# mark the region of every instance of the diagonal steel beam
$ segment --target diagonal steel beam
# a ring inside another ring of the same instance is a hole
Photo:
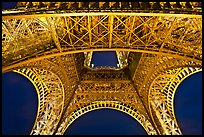
[[[33,34],[29,27],[28,26],[30,25],[28,25],[26,20],[24,19],[22,19],[22,21],[28,31],[30,36],[33,38],[34,38]]]
[[[110,15],[109,18],[109,31],[110,35],[109,40],[109,47],[110,49],[112,44],[112,40],[113,26],[113,22],[114,18],[113,15]]]
[[[64,17],[65,22],[66,26],[67,30],[66,28],[68,35],[68,36],[70,40],[70,44],[73,46],[72,38],[71,37],[70,32],[70,28],[68,24],[68,22],[69,21],[70,24],[70,20],[69,20],[67,21],[66,17]]]
[[[47,17],[46,20],[48,24],[49,28],[51,32],[51,35],[54,41],[56,46],[57,46],[57,48],[61,53],[62,51],[61,46],[58,38],[57,35],[55,27],[54,22],[52,19]]]
[[[91,46],[92,39],[91,26],[91,18],[92,17],[88,16],[88,26],[89,40],[89,46]]]
[[[136,16],[133,16],[133,19],[132,24],[130,30],[133,30],[135,22],[136,18],[135,20]],[[134,31],[132,31],[128,34],[130,34],[128,39],[128,43],[130,43],[132,36],[132,32]]]
[[[173,22],[171,27],[170,27],[168,32],[166,33],[166,37],[159,50],[160,53],[162,49],[167,40],[167,39],[173,28],[174,23],[175,23],[177,18],[175,18]],[[141,89],[142,89],[142,85],[144,85],[144,82],[145,84],[151,74],[153,73],[151,73],[154,69],[154,65],[150,68],[150,70],[145,79],[143,83],[139,89],[138,92],[139,90],[139,94]],[[132,80],[134,81],[138,68],[139,67],[137,67],[134,73]],[[157,60],[161,54],[157,55],[156,58],[157,58],[153,64],[155,64],[156,64]],[[140,61],[139,62],[140,64]]]

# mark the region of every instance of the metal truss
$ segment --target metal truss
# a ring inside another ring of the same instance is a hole
[[[202,33],[202,20],[201,15],[170,14],[148,13],[104,13],[78,13],[56,14],[49,14],[37,16],[31,15],[19,16],[19,18],[14,18],[18,16],[8,16],[8,20],[4,15],[2,22],[2,45],[3,71],[13,68],[26,63],[33,62],[47,58],[82,52],[101,51],[109,51],[113,50],[120,51],[139,52],[159,55],[170,56],[187,60],[191,60],[197,62],[201,62],[202,56],[202,48],[201,44],[202,38],[201,31]]]
[[[141,57],[136,64],[134,74],[132,71],[132,79],[137,90],[138,90],[139,94],[142,98],[144,105],[147,107],[154,122],[158,127],[160,131],[160,134],[181,134],[181,132],[176,122],[173,109],[173,96],[175,92],[177,87],[182,81],[184,76],[186,77],[196,72],[201,70],[201,68],[202,64],[196,63],[192,61],[191,61],[176,59],[172,57],[160,56],[148,54],[140,54]],[[161,103],[159,107],[157,105],[157,110],[155,110],[155,105],[150,105],[150,102],[152,102],[152,100],[156,100]],[[170,74],[167,76],[171,78],[165,78],[167,77],[166,73],[169,72],[174,72],[177,70],[183,70],[178,72],[177,71],[177,75]],[[167,94],[164,98],[164,95],[160,93],[163,92],[163,88],[167,88],[165,92],[168,92],[168,96]],[[160,114],[164,112],[161,111],[165,111],[168,116],[164,117],[161,118]],[[155,85],[156,88],[154,93],[152,89]],[[170,125],[170,120],[171,121],[173,125]],[[167,107],[169,111],[165,110]],[[172,86],[171,84],[169,85],[172,81]],[[169,121],[166,122],[167,121],[169,117]],[[166,107],[164,106],[167,105]]]
[[[126,67],[128,64],[128,58],[129,52],[121,51],[116,51],[116,53],[118,60],[119,64],[118,62],[119,66],[117,67],[120,68],[120,69]]]
[[[127,78],[123,71],[105,70],[96,70],[94,71],[90,71],[85,74],[73,97],[71,102],[70,102],[69,106],[64,114],[61,122],[56,134],[63,134],[72,122],[77,118],[83,114],[90,111],[101,108],[110,108],[118,110],[125,112],[130,115],[138,121],[144,128],[148,134],[157,134],[143,105],[140,99],[131,83]]]
[[[91,67],[91,63],[93,52],[84,52],[85,59],[84,62],[84,66],[89,67]]]
[[[155,55],[147,54],[142,54],[137,66],[132,77],[132,79],[138,91],[141,96],[147,96],[149,91],[150,90],[148,90],[151,83],[158,75],[164,73],[162,72],[173,68],[178,68],[186,66],[196,67],[201,68],[202,66],[202,64],[191,61],[176,59],[172,57],[163,56],[159,57]],[[148,98],[143,98],[143,100],[146,106],[148,106]]]
[[[196,2],[106,2],[69,2],[65,3],[61,2],[20,2],[16,8],[9,11],[3,11],[2,22],[2,73],[13,71],[21,74],[28,78],[34,85],[38,94],[38,111],[34,125],[30,134],[54,134],[63,135],[73,121],[85,113],[96,109],[105,108],[110,108],[125,112],[137,120],[144,128],[148,135],[162,134],[182,134],[174,112],[174,95],[179,84],[187,77],[201,70],[202,64],[202,17],[200,14],[200,3]],[[93,51],[116,51],[120,67],[119,69],[111,68],[91,68],[90,65]]]

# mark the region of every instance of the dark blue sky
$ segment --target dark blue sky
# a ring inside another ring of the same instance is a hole
[[[16,5],[17,7],[17,2],[2,2],[2,9],[8,9],[15,8]]]
[[[2,75],[2,122],[3,134],[16,135],[20,135],[29,134],[32,128],[37,112],[38,102],[37,93],[33,85],[27,78],[20,74],[12,72],[10,72]]]
[[[21,75],[13,72],[9,72],[2,75],[2,132],[4,135],[9,134],[21,135],[25,135],[29,134],[34,122],[37,111],[37,95],[33,85],[28,79]],[[66,131],[66,134],[146,134],[137,121],[128,115],[122,112],[114,110],[108,109],[100,109],[85,114],[80,117],[72,123],[69,130]],[[178,88],[178,90],[175,96],[175,111],[179,124],[184,135],[189,134],[202,134],[202,72],[193,75],[184,80]],[[93,62],[96,66],[104,65],[107,66],[111,64],[117,64],[114,60],[116,59],[115,54],[110,52],[101,55],[102,52],[94,53]],[[1,7],[6,8],[15,7],[14,3],[12,7],[8,2],[3,2]],[[105,65],[104,62],[111,62]]]
[[[134,118],[123,112],[117,110],[105,108],[103,109],[98,109],[87,113],[81,116],[73,122],[67,130],[66,129],[65,135],[147,135],[146,131],[143,128]]]
[[[93,56],[92,59],[91,64],[94,64],[94,67],[106,66],[117,67],[118,60],[116,56],[116,52],[114,51],[108,51],[104,52],[100,51],[102,52],[98,51],[100,52],[93,52]]]
[[[183,81],[179,86],[175,95],[175,112],[179,125],[180,126],[183,133],[188,134],[198,134],[202,133],[202,72],[198,72],[190,76]]]

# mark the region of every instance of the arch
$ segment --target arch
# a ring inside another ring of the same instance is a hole
[[[82,115],[90,111],[103,108],[108,108],[118,110],[123,112],[131,116],[138,121],[149,135],[155,135],[157,134],[153,127],[149,121],[150,120],[146,119],[144,115],[142,115],[136,110],[128,105],[125,104],[117,101],[96,101],[91,103],[90,103],[80,108],[79,108],[70,114],[66,119],[60,126],[62,127],[58,128],[63,130],[59,131],[61,130],[58,130],[56,134],[61,135],[59,134],[64,134],[64,133],[74,120],[75,120]],[[65,126],[66,124],[66,128],[63,129],[63,126]]]
[[[184,135],[197,135],[202,134],[202,120],[201,122],[202,116],[202,70],[191,75],[183,80],[178,87],[174,96],[174,110],[176,118],[177,118],[178,124],[181,130]]]
[[[32,129],[31,134],[51,134],[54,132],[54,128],[48,125],[57,125],[62,115],[62,111],[64,106],[64,89],[61,81],[58,76],[53,73],[53,72],[42,69],[36,67],[33,68],[24,68],[16,70],[12,70],[15,72],[20,74],[24,76],[30,80],[34,86],[37,92],[38,98],[38,111],[35,122]]]
[[[2,77],[2,134],[5,135],[26,135],[30,133],[33,126],[35,122],[35,120],[37,116],[38,110],[38,106],[39,102],[38,101],[38,97],[35,86],[33,84],[28,78],[18,73],[14,72],[8,72],[10,73],[3,74]],[[19,126],[18,130],[16,130],[16,126]]]
[[[151,84],[149,91],[148,97],[149,99],[148,104],[149,102],[149,108],[152,119],[155,114],[161,123],[164,123],[163,129],[159,129],[162,130],[163,134],[182,134],[178,126],[175,115],[174,110],[174,96],[179,85],[183,80],[191,75],[200,71],[202,71],[202,68],[192,67],[182,67],[184,68],[179,67],[181,68],[170,69],[159,75],[155,78]],[[171,129],[171,126],[175,126],[176,127]]]
[[[121,111],[115,109],[105,108],[99,108],[101,109],[97,109],[90,111],[84,115],[82,115],[75,120],[74,121],[68,128],[64,133],[64,135],[147,135],[147,133],[141,125],[134,119],[129,115]]]

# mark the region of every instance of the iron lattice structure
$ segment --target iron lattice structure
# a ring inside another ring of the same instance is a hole
[[[179,84],[188,76],[202,70],[202,14],[201,3],[197,2],[19,2],[17,7],[13,9],[2,11],[2,73],[13,71],[21,74],[28,78],[34,85],[38,94],[38,111],[34,125],[31,131],[32,135],[43,134],[63,134],[72,122],[84,113],[101,108],[110,108],[122,111],[130,115],[138,121],[144,128],[149,135],[164,134],[182,134],[176,119],[174,111],[174,95]],[[112,51],[116,51],[119,63],[119,68],[94,68],[90,67],[90,63],[93,51]]]

